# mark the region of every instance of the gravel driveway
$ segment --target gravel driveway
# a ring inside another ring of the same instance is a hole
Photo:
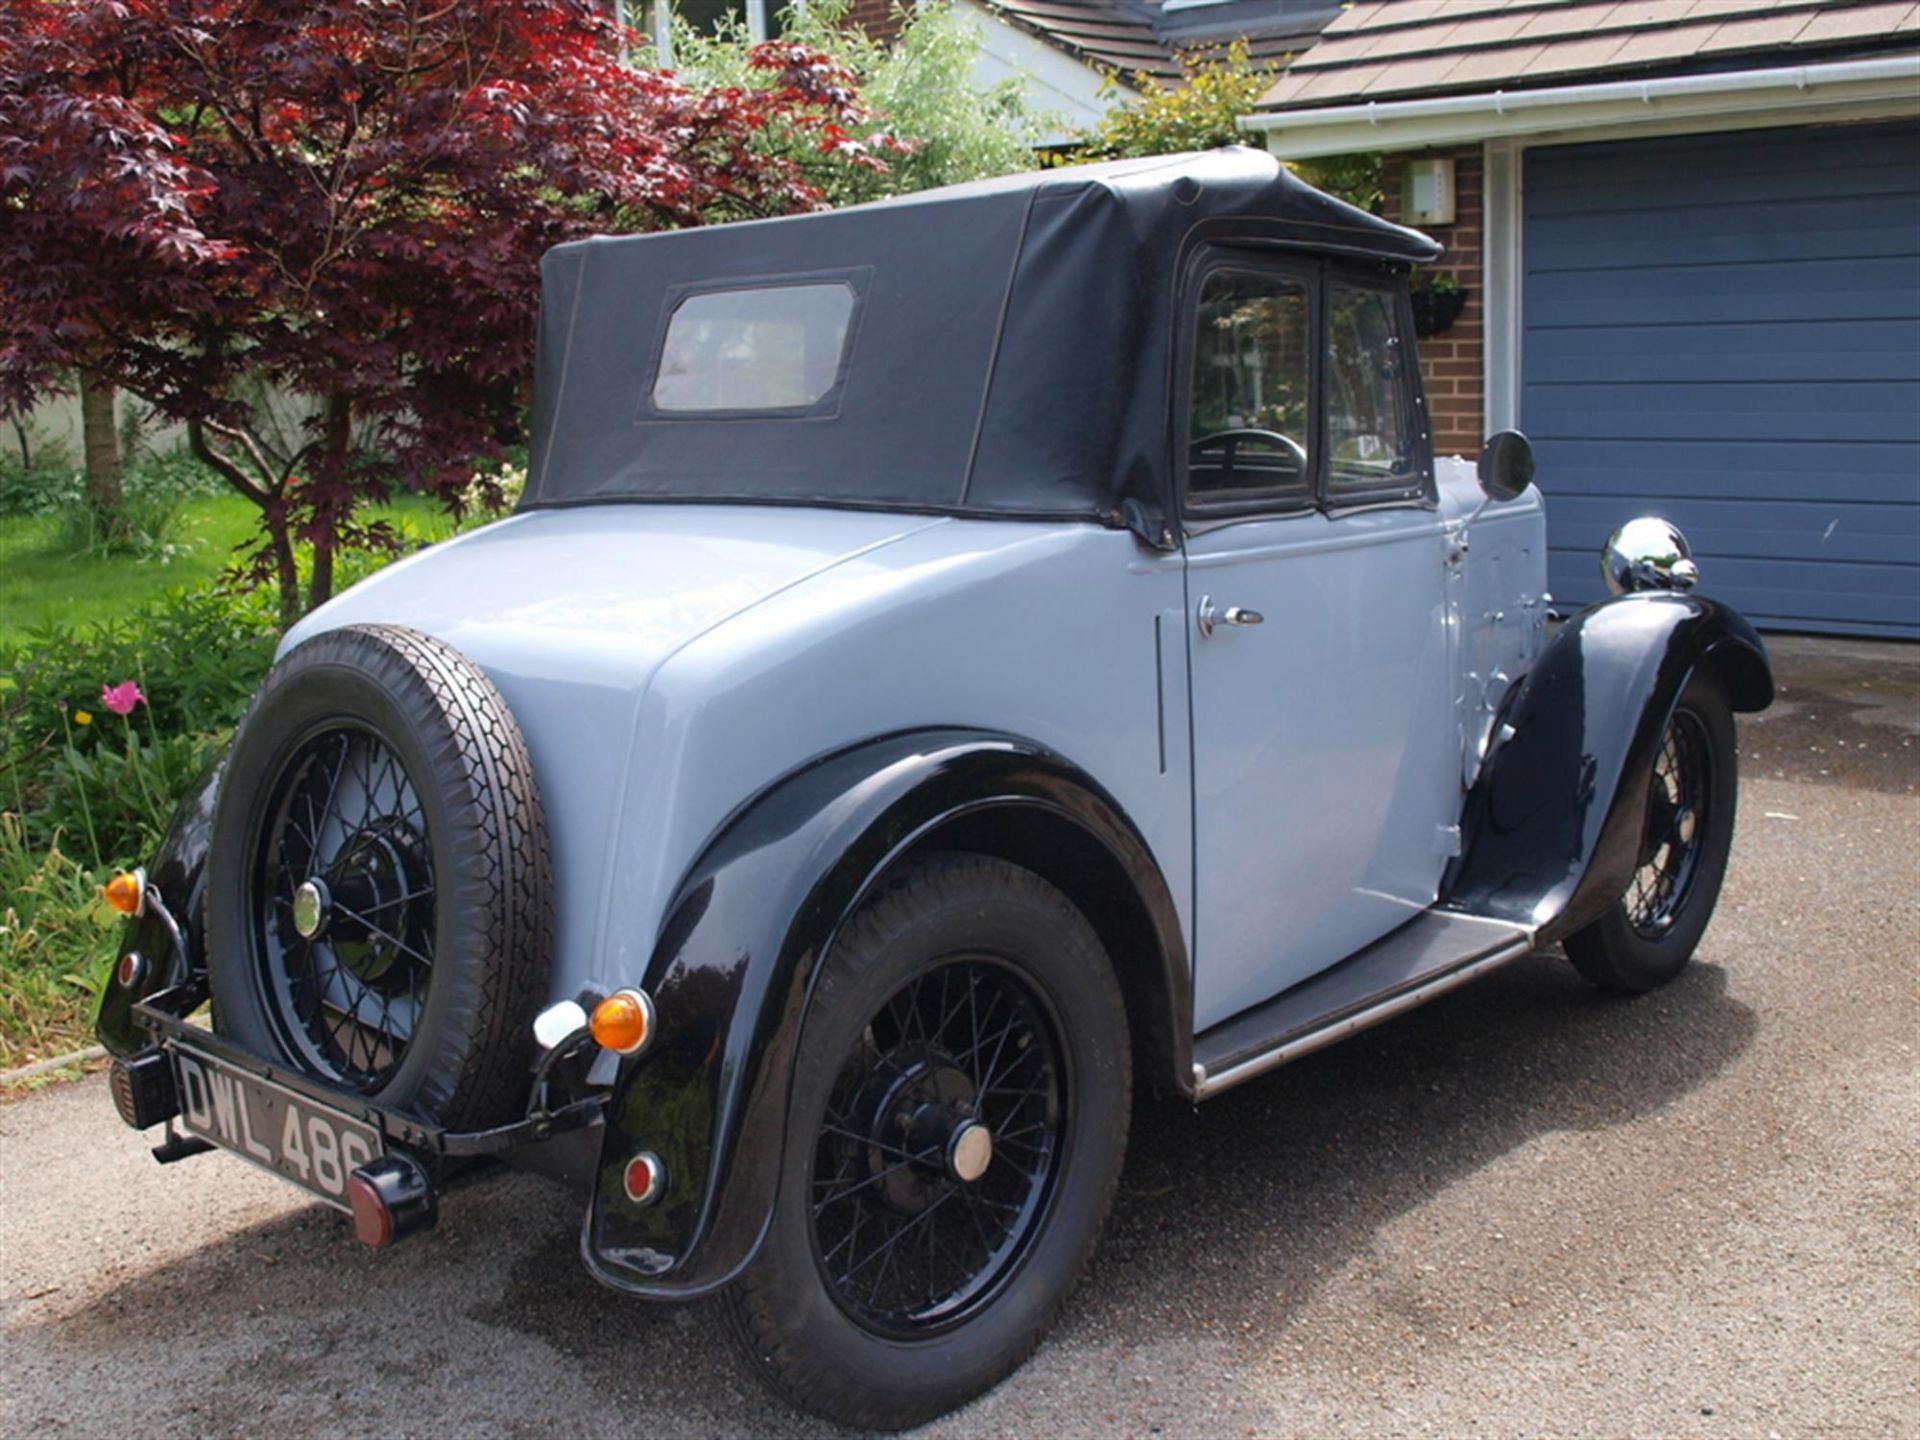
[[[1120,1199],[1094,1273],[1037,1359],[992,1395],[927,1430],[932,1435],[1912,1436],[1920,1433],[1920,1226],[1916,1226],[1920,1019],[1920,648],[1791,641],[1776,646],[1786,687],[1777,710],[1743,726],[1743,811],[1728,888],[1697,963],[1665,992],[1625,1004],[1595,997],[1560,959],[1543,955],[1199,1109],[1143,1104]],[[94,1076],[0,1109],[0,1432],[10,1436],[209,1435],[802,1435],[822,1433],[737,1376],[706,1308],[645,1306],[597,1288],[576,1263],[577,1200],[542,1181],[506,1174],[447,1196],[439,1230],[382,1255],[361,1249],[338,1218],[225,1156],[155,1167]]]

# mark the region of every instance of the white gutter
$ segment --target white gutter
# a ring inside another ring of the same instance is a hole
[[[1858,108],[1884,113],[1920,113],[1920,53],[1843,62],[1570,86],[1513,92],[1497,91],[1421,99],[1255,113],[1239,119],[1242,129],[1266,135],[1269,148],[1291,159],[1371,150],[1400,149],[1543,133],[1669,124],[1715,116]]]

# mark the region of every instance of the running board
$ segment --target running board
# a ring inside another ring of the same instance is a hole
[[[1194,1039],[1194,1099],[1205,1099],[1419,1005],[1532,951],[1532,932],[1521,927],[1476,916],[1430,910],[1350,958],[1262,1004],[1209,1028]]]

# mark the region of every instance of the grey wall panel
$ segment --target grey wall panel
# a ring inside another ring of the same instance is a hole
[[[1596,551],[1613,527],[1637,513],[1660,513],[1685,529],[1704,568],[1705,588],[1771,628],[1920,636],[1920,125],[1906,122],[1529,149],[1524,172],[1521,423],[1535,441],[1549,501],[1550,584],[1560,600],[1581,604],[1601,596]]]

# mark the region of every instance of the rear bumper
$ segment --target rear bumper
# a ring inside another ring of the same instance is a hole
[[[165,1051],[177,1043],[211,1056],[262,1081],[289,1090],[316,1105],[376,1128],[390,1145],[429,1159],[451,1159],[499,1155],[540,1145],[601,1127],[604,1118],[605,1094],[596,1094],[550,1110],[540,1105],[537,1093],[525,1117],[509,1124],[478,1131],[452,1131],[322,1083],[268,1059],[184,1018],[205,999],[203,987],[192,983],[167,989],[132,1005],[135,1022],[155,1038],[152,1050]],[[149,1125],[174,1116],[154,1116],[150,1111],[142,1117]],[[135,1059],[115,1061],[117,1067],[139,1062]],[[116,1099],[124,1087],[116,1082]]]

